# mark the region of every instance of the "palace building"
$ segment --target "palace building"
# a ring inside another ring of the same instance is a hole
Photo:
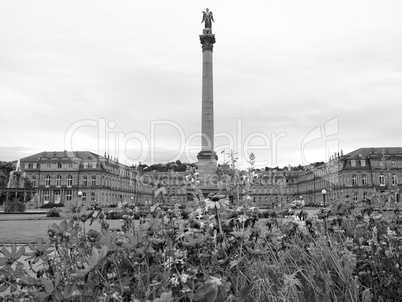
[[[102,156],[86,151],[43,152],[20,159],[20,168],[31,180],[36,197],[27,204],[27,208],[37,208],[47,204],[61,204],[75,197],[81,191],[83,200],[89,202],[96,202],[104,206],[115,205],[119,203],[142,204],[151,201],[169,204],[179,203],[184,204],[192,200],[191,188],[186,178],[187,173],[174,171],[164,172],[151,171],[143,172],[134,167],[127,166],[108,156]],[[233,179],[243,180],[249,171],[237,171],[238,175],[227,166],[222,166],[219,173],[227,178],[232,185],[230,196],[231,200],[243,199],[249,195],[256,206],[272,206],[276,204],[288,205],[292,200],[302,198],[306,205],[316,206],[324,203],[328,204],[347,195],[352,201],[365,200],[372,192],[391,191],[395,196],[395,200],[400,201],[402,170],[402,148],[361,148],[347,154],[334,154],[327,163],[316,166],[309,167],[302,171],[285,170],[279,171],[254,171],[248,187],[244,181],[233,182]],[[153,195],[159,189],[157,197]]]
[[[141,175],[135,168],[124,165],[109,157],[103,157],[91,152],[85,151],[78,151],[74,152],[64,151],[62,152],[43,152],[27,157],[20,159],[21,169],[29,178],[37,194],[37,198],[35,198],[28,204],[28,208],[36,208],[48,204],[59,204],[78,196],[78,192],[81,192],[83,200],[89,202],[97,202],[103,206],[120,203],[142,203],[152,198],[153,188],[152,184],[146,180],[147,176]]]
[[[336,154],[326,163],[317,167],[310,169],[302,174],[297,180],[299,194],[304,197],[306,204],[317,205],[325,202],[330,203],[345,196],[354,201],[366,200],[370,194],[387,190],[393,193],[396,201],[400,200],[400,192],[402,185],[400,181],[402,178],[402,148],[397,148],[361,148],[347,154]]]

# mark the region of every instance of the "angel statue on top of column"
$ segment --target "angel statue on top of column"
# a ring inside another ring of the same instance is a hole
[[[207,7],[205,12],[204,10],[203,13],[203,18],[201,23],[205,22],[205,29],[212,29],[212,20],[214,23],[213,14]]]

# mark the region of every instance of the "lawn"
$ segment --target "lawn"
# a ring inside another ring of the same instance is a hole
[[[48,226],[54,223],[59,225],[63,219],[59,218],[51,218],[47,217],[43,214],[34,215],[14,214],[2,214],[0,217],[0,229],[1,227],[0,242],[1,245],[14,243],[21,244],[31,242],[35,242],[37,237],[42,237],[45,239],[49,238],[47,237]],[[121,224],[120,220],[107,220],[111,228],[118,228]],[[89,227],[89,223],[85,223],[87,227],[95,230],[100,231],[100,223],[95,222]]]

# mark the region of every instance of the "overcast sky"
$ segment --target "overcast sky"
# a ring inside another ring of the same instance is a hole
[[[202,32],[202,11],[209,7],[214,16],[213,31],[216,38],[213,55],[214,65],[214,84],[215,146],[220,162],[227,160],[230,149],[235,150],[240,166],[246,167],[248,154],[255,152],[257,167],[295,165],[327,160],[329,155],[342,149],[345,154],[361,147],[386,147],[401,146],[402,120],[402,0],[364,0],[204,1],[16,1],[0,0],[0,160],[14,160],[42,151],[89,150],[102,155],[106,152],[126,163],[173,161],[177,159],[188,162],[196,161],[200,140],[197,134],[201,128],[202,51],[199,36]]]

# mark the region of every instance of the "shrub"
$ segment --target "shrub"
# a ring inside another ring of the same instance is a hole
[[[17,197],[16,197],[11,200],[6,200],[4,210],[5,213],[23,213],[26,211],[26,207],[25,202],[21,199]]]
[[[43,209],[50,208],[48,209],[53,208],[59,208],[64,206],[64,204],[60,203],[48,203],[43,205],[39,208]]]
[[[189,219],[189,213],[183,209],[181,209],[181,213],[182,219],[187,220]]]
[[[46,217],[60,217],[59,213],[62,211],[61,208],[55,208],[48,210],[46,214]]]
[[[105,213],[106,215],[106,219],[111,220],[115,220],[122,219],[122,218],[124,214],[123,210],[110,210]]]

